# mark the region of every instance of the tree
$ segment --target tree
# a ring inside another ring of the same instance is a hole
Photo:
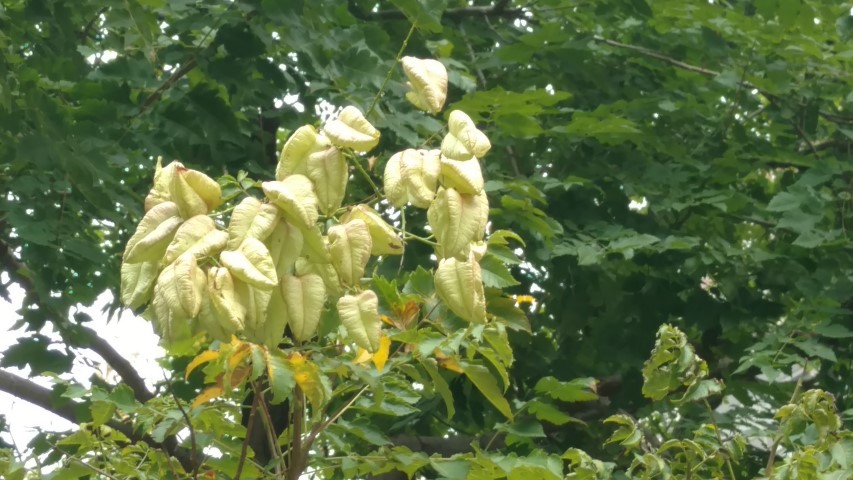
[[[0,105],[0,176],[8,192],[0,201],[4,282],[15,282],[27,292],[16,324],[26,330],[0,361],[3,368],[29,366],[33,375],[67,372],[78,349],[91,348],[117,372],[120,384],[97,383],[87,391],[57,378],[49,390],[2,370],[0,387],[87,427],[71,433],[40,435],[32,446],[45,465],[64,465],[60,478],[93,473],[93,467],[117,476],[141,474],[113,456],[99,457],[87,448],[145,456],[145,476],[174,477],[198,463],[191,453],[211,438],[174,437],[187,423],[240,445],[247,430],[239,423],[239,395],[230,396],[234,417],[213,414],[215,408],[188,408],[206,386],[200,368],[183,379],[188,363],[207,346],[175,351],[165,360],[174,376],[155,395],[117,350],[99,337],[73,309],[109,289],[118,303],[122,254],[141,217],[159,155],[220,179],[225,198],[273,176],[281,148],[297,127],[333,118],[337,107],[356,105],[383,135],[350,183],[345,204],[356,204],[374,193],[391,155],[411,146],[440,144],[449,111],[465,111],[493,145],[482,163],[492,232],[513,230],[524,243],[500,234],[480,263],[485,286],[516,296],[488,308],[505,308],[507,347],[484,335],[481,351],[442,349],[431,336],[408,340],[437,364],[359,380],[372,385],[325,433],[328,450],[311,459],[327,478],[347,478],[404,466],[428,477],[463,478],[473,470],[485,478],[547,477],[549,469],[588,479],[611,468],[642,478],[660,466],[677,475],[704,454],[712,476],[804,478],[849,476],[851,397],[850,292],[853,264],[846,227],[850,213],[850,34],[850,5],[814,0],[699,2],[669,1],[524,2],[390,1],[309,2],[22,1],[4,3],[0,15],[4,80]],[[449,72],[448,108],[435,117],[416,111],[404,100],[406,79],[396,62],[404,55],[439,59]],[[392,296],[435,265],[430,247],[416,245],[378,271]],[[408,208],[405,229],[416,234],[428,221],[424,210]],[[478,358],[483,377],[455,373],[456,363]],[[240,452],[225,451],[215,468],[236,473]],[[483,396],[485,377],[493,378],[500,396]],[[339,406],[354,395],[345,390],[330,392]],[[43,332],[48,325],[62,336],[57,346]],[[679,352],[683,361],[672,366],[665,353]],[[423,391],[410,387],[415,374]]]

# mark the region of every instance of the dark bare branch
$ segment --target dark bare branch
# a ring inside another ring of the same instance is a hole
[[[71,401],[62,405],[55,404],[53,392],[49,389],[41,386],[29,380],[4,370],[0,369],[0,390],[43,409],[75,424],[79,423],[76,412],[76,403]],[[148,435],[138,435],[129,424],[109,420],[105,425],[123,434],[133,442],[143,442],[154,448],[161,449],[177,459],[187,471],[193,471],[193,465],[190,453],[178,445],[174,437],[167,438],[164,442],[158,442]]]

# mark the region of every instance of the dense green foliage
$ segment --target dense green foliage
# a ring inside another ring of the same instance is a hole
[[[465,110],[491,139],[493,149],[483,161],[492,230],[511,229],[525,241],[520,261],[512,252],[522,245],[509,238],[483,261],[486,286],[519,295],[530,314],[506,319],[510,350],[487,340],[475,359],[457,345],[445,349],[444,368],[379,376],[393,401],[372,400],[344,415],[326,456],[313,459],[319,478],[347,478],[397,467],[418,468],[428,478],[562,478],[605,478],[608,467],[642,478],[664,467],[680,479],[688,469],[700,478],[759,478],[770,464],[777,478],[849,478],[853,456],[853,396],[852,247],[846,228],[853,214],[853,98],[849,73],[853,63],[851,5],[819,0],[641,0],[460,2],[455,0],[331,1],[8,1],[0,5],[0,177],[6,193],[0,200],[2,272],[27,292],[17,325],[26,328],[15,346],[2,354],[2,367],[31,367],[33,374],[68,372],[77,349],[89,346],[112,364],[117,352],[99,342],[73,306],[92,303],[103,290],[118,291],[121,254],[140,217],[157,155],[203,171],[237,193],[239,180],[271,178],[282,143],[293,130],[348,104],[369,110],[377,92],[385,92],[367,117],[383,134],[371,162],[376,182],[393,152],[440,139],[446,118],[417,112],[404,101],[405,79],[395,63],[398,53],[442,60],[451,75],[447,109]],[[153,399],[125,367],[113,364],[126,386],[95,385],[90,391],[56,378],[51,406],[94,426],[76,433],[38,436],[31,453],[66,466],[59,479],[94,473],[72,456],[118,476],[179,477],[164,451],[176,452],[171,435],[186,425],[177,403],[189,405],[203,387],[203,374],[180,380],[191,355],[168,358],[175,379]],[[383,264],[377,274],[428,298],[412,271],[434,267],[429,248],[415,244],[400,263]],[[239,443],[245,431],[238,421],[198,408],[192,421],[211,443],[215,433]],[[504,376],[510,420],[499,400],[482,395],[484,379]],[[373,193],[363,176],[354,176],[345,203],[357,203]],[[147,460],[145,471],[115,455],[108,462],[86,451],[100,448]],[[115,436],[151,435],[132,446],[91,430],[110,421]],[[405,222],[418,234],[427,221],[423,211],[409,209]],[[63,335],[58,349],[40,332],[47,322]],[[470,452],[473,442],[479,453],[454,460],[427,460],[426,456]],[[453,353],[482,375],[454,373]],[[434,338],[407,339],[430,353]],[[234,470],[239,451],[215,467]],[[423,375],[424,392],[408,387],[417,374]]]

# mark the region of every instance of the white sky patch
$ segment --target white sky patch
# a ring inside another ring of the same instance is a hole
[[[98,297],[93,306],[78,310],[89,315],[93,320],[85,325],[94,330],[134,365],[149,387],[153,388],[154,382],[163,378],[162,368],[156,362],[164,353],[150,323],[126,311],[108,323],[102,309],[112,301],[111,293],[105,292]],[[21,452],[39,431],[62,431],[76,429],[77,425],[5,392],[0,392],[0,413],[4,414],[9,425],[9,434],[2,434],[3,439],[15,445]],[[13,325],[21,318],[17,311],[21,306],[24,292],[16,283],[9,286],[11,304],[0,298],[0,331],[5,332],[0,337],[0,356],[21,337],[28,335],[23,329],[12,330]],[[92,374],[97,374],[113,383],[117,382],[116,374],[97,354],[87,349],[75,349],[76,356],[71,374],[62,375],[63,379],[72,381],[88,388]],[[54,381],[45,377],[35,377],[29,380],[50,389]],[[5,368],[11,373],[27,378],[30,369]],[[58,335],[47,325],[40,333],[50,338],[58,340]]]

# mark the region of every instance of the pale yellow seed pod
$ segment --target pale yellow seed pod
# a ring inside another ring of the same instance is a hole
[[[169,245],[161,262],[162,265],[168,265],[185,253],[191,254],[198,259],[216,255],[225,248],[228,236],[225,232],[218,230],[213,220],[205,215],[198,215],[185,221],[178,229]]]
[[[347,106],[340,113],[337,118],[326,123],[322,130],[334,146],[350,148],[357,151],[364,152],[370,151],[378,144],[380,136],[380,132],[369,123],[358,108],[351,106]]]
[[[378,349],[381,335],[381,322],[378,311],[378,299],[375,293],[369,289],[356,295],[347,295],[337,300],[337,309],[342,323],[346,328],[348,337],[357,345],[372,353]]]
[[[368,227],[372,242],[371,255],[377,256],[384,255],[401,255],[404,249],[402,240],[397,235],[393,228],[373,209],[367,205],[361,204],[350,208],[348,212],[341,218],[341,222],[345,224],[356,219],[364,221]]]
[[[310,229],[318,221],[318,199],[313,189],[313,185],[310,179],[302,175],[291,175],[280,181],[263,182],[262,187],[264,192],[271,202],[281,209],[286,219],[303,229]]]
[[[246,197],[233,209],[227,230],[228,238],[226,249],[235,251],[246,238],[253,238],[263,241],[267,239],[280,220],[280,210],[275,205],[264,203],[253,197]]]
[[[314,183],[314,190],[318,199],[319,210],[329,217],[341,206],[346,190],[349,174],[346,160],[338,149],[331,146],[325,149],[318,151],[309,155],[307,161],[307,177]]]
[[[304,238],[302,232],[295,226],[282,219],[276,226],[265,242],[275,266],[276,274],[279,279],[291,273],[296,260],[301,254],[304,244]]]
[[[269,290],[275,287],[279,283],[274,262],[266,246],[258,240],[253,238],[248,238],[243,241],[238,249],[223,251],[220,255],[221,263],[230,270],[232,275],[240,280],[260,289]]]
[[[441,145],[441,152],[446,158],[456,160],[468,160],[473,157],[480,158],[484,156],[490,149],[491,145],[487,136],[477,128],[469,116],[463,112],[458,110],[451,111],[448,121],[448,126],[449,132],[444,138]]]
[[[411,89],[405,96],[416,108],[432,113],[439,113],[444,105],[447,94],[448,77],[447,70],[441,62],[433,59],[421,59],[409,56],[404,56],[401,61],[405,73],[409,81],[408,85]]]
[[[277,166],[275,178],[280,181],[290,175],[298,174],[303,175],[307,175],[307,158],[313,153],[327,148],[330,144],[328,140],[324,135],[317,132],[313,126],[306,125],[297,129],[288,139],[281,152]]]
[[[333,226],[329,230],[328,234],[331,259],[341,281],[344,285],[353,286],[358,285],[364,273],[365,267],[370,257],[372,246],[372,241],[367,224],[362,220],[354,219],[347,223]]]
[[[136,263],[154,261],[159,261],[164,255],[172,239],[183,221],[180,215],[178,207],[174,202],[164,202],[156,205],[146,213],[136,230],[127,243],[123,259],[124,263]]]
[[[445,258],[456,256],[467,256],[471,242],[479,241],[483,239],[488,218],[488,199],[483,191],[478,195],[464,195],[451,188],[441,188],[427,213],[428,221],[438,243],[436,252],[440,257]]]
[[[446,258],[441,260],[434,276],[437,295],[448,308],[459,317],[473,323],[486,323],[485,296],[480,267],[472,252],[465,261],[454,258]]]

